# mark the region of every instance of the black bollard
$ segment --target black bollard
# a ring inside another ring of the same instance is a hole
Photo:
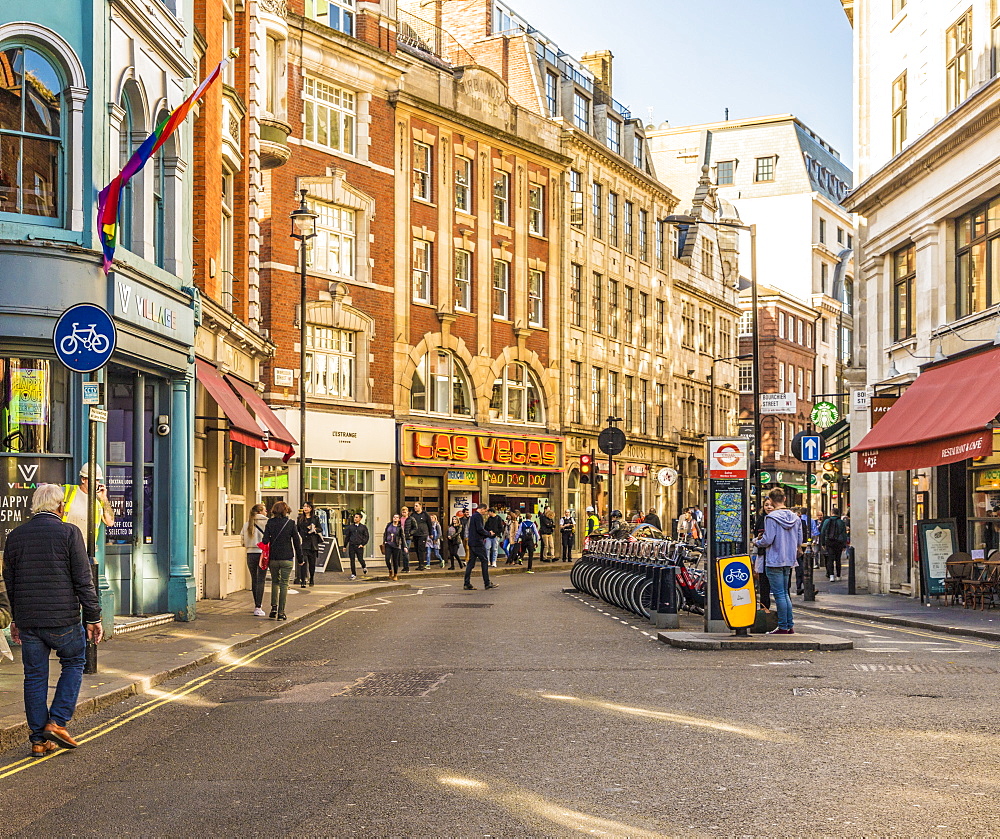
[[[855,557],[855,550],[853,546],[848,546],[847,550],[848,566],[848,595],[856,595],[856,580]]]

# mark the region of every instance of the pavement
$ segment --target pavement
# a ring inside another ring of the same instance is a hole
[[[198,602],[195,622],[170,622],[117,635],[98,646],[98,674],[84,676],[75,719],[87,716],[136,694],[146,693],[167,680],[214,661],[226,659],[242,647],[351,600],[375,594],[419,587],[422,581],[446,578],[460,578],[465,572],[436,569],[400,575],[400,582],[390,582],[384,567],[378,569],[369,562],[370,574],[351,582],[348,571],[317,574],[318,585],[303,591],[292,585],[286,607],[287,621],[279,622],[253,616],[253,603],[250,591],[237,592],[223,600],[203,600]],[[0,752],[27,740],[27,731],[23,709],[20,647],[11,644],[14,662],[0,657]],[[499,567],[491,569],[491,577],[526,573],[523,566],[504,567],[501,559]],[[538,572],[568,570],[570,564],[534,564]],[[50,669],[50,686],[54,687],[59,675],[59,664],[53,657]],[[481,571],[476,567],[474,585],[481,589]],[[128,624],[128,619],[116,620],[116,632]],[[265,588],[265,609],[269,603],[270,585]]]
[[[1000,611],[967,609],[959,605],[950,605],[944,596],[931,598],[924,604],[917,598],[894,594],[873,594],[859,590],[859,594],[849,595],[846,578],[833,582],[817,575],[815,582],[818,597],[812,602],[805,602],[800,596],[792,595],[793,609],[800,611],[866,620],[889,625],[901,626],[941,633],[1000,641]]]

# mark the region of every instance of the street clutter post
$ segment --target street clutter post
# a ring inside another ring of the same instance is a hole
[[[706,462],[708,466],[708,535],[707,544],[705,633],[726,632],[729,628],[720,598],[721,591],[716,560],[746,555],[750,547],[749,526],[749,453],[750,441],[743,437],[708,438],[706,445]],[[752,617],[747,626],[754,624]]]
[[[811,431],[800,431],[793,438],[791,445],[791,452],[796,458],[805,463],[806,469],[806,492],[810,534],[807,541],[812,549],[816,547],[811,538],[812,507],[811,503],[812,489],[812,465],[819,461],[822,453],[822,436]],[[816,595],[814,580],[812,556],[802,555],[804,600],[810,602],[815,601]]]
[[[654,581],[654,602],[656,606],[654,613],[654,626],[661,629],[679,629],[679,622],[676,583],[676,568],[672,566],[663,566],[656,569]]]
[[[848,573],[848,595],[856,595],[856,577],[855,554],[855,550],[853,546],[847,546]]]

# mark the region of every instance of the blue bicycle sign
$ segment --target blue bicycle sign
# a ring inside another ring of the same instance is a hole
[[[117,333],[114,321],[104,308],[91,304],[79,304],[68,309],[59,317],[53,332],[53,344],[58,357],[68,369],[78,373],[89,373],[101,368],[108,362],[116,347]]]
[[[750,579],[750,574],[745,565],[740,562],[732,562],[723,569],[723,579],[728,587],[735,588],[742,588],[747,585]]]

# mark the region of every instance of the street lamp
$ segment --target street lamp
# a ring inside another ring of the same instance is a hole
[[[755,224],[744,225],[739,223],[705,221],[689,215],[670,215],[664,220],[669,224],[677,226],[688,226],[701,224],[748,231],[750,235],[751,249],[751,298],[753,342],[752,365],[752,386],[754,402],[754,477],[753,484],[758,504],[760,500],[760,467],[762,458],[761,437],[760,391],[758,301],[757,294],[757,248]]]
[[[316,236],[316,220],[318,215],[309,208],[306,203],[307,189],[300,189],[300,204],[290,214],[292,225],[291,237],[299,242],[300,294],[300,309],[299,313],[300,339],[299,391],[300,417],[299,461],[300,469],[300,493],[299,508],[302,508],[306,500],[306,359],[306,285],[307,277],[306,254],[306,243]]]
[[[748,360],[752,358],[752,354],[741,354],[735,356],[720,358],[713,358],[711,362],[711,371],[709,376],[710,384],[710,437],[715,437],[715,421],[716,417],[715,406],[715,383],[714,370],[716,362],[739,360]]]

